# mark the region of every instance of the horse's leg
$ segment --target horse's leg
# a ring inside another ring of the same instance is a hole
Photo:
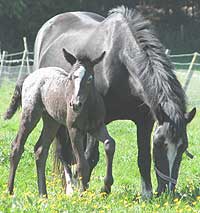
[[[88,162],[90,167],[90,171],[89,178],[91,177],[91,174],[94,168],[97,164],[99,160],[99,141],[94,137],[88,133],[86,138],[84,142],[86,142],[85,151],[85,155],[86,159]]]
[[[62,163],[64,167],[65,178],[66,186],[66,193],[67,195],[71,195],[73,192],[73,191],[72,184],[73,186],[72,175],[71,166],[73,162],[74,158],[73,157],[73,152],[70,140],[68,131],[66,127],[65,126],[61,126],[58,131],[56,137],[56,154]]]
[[[115,149],[115,143],[114,139],[110,136],[105,125],[102,125],[99,129],[92,133],[91,133],[96,139],[101,141],[104,143],[104,147],[106,155],[106,164],[107,166],[106,171],[106,175],[104,179],[104,186],[102,189],[102,191],[107,193],[108,195],[111,191],[111,187],[114,181],[112,173],[112,168],[113,160]]]
[[[72,146],[76,160],[77,164],[77,170],[78,176],[80,180],[81,184],[81,191],[85,191],[87,187],[87,185],[89,181],[89,165],[84,155],[84,150],[83,141],[85,136],[80,130],[73,128],[68,128],[70,138],[72,145]]]
[[[152,197],[152,187],[150,169],[151,171],[151,145],[150,147],[151,134],[153,126],[153,122],[151,118],[147,119],[145,119],[137,123],[137,135],[138,155],[138,165],[141,176],[142,191],[142,195],[143,199],[148,199]]]
[[[34,148],[35,155],[36,161],[37,173],[37,177],[39,193],[40,196],[44,196],[44,194],[47,198],[46,182],[45,171],[46,162],[48,155],[49,148],[51,144],[51,143],[55,137],[56,134],[59,127],[59,123],[58,123],[46,113],[42,115],[43,123],[43,128],[40,136]]]
[[[11,149],[10,160],[10,171],[9,176],[8,189],[10,194],[13,194],[14,182],[15,175],[17,167],[21,158],[22,154],[24,151],[24,145],[26,141],[28,136],[34,128],[38,122],[41,116],[41,111],[38,109],[33,109],[24,109],[22,113],[19,129],[16,137],[12,143]]]

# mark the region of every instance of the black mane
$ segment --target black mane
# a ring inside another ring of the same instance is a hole
[[[147,20],[136,10],[132,10],[122,6],[121,7],[115,8],[110,11],[109,14],[115,14],[115,13],[123,15],[137,43],[141,50],[137,55],[131,62],[133,66],[137,68],[138,77],[141,82],[143,86],[146,97],[146,104],[149,105],[152,111],[155,112],[159,104],[160,104],[166,114],[168,115],[171,122],[176,129],[181,131],[183,127],[184,115],[186,111],[186,101],[185,94],[182,88],[173,71],[174,67],[168,57],[165,53],[165,49],[157,37],[153,29],[152,28],[152,24]]]

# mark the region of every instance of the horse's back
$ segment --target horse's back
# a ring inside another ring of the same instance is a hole
[[[25,79],[22,90],[22,109],[27,108],[36,108],[41,110],[45,110],[48,114],[56,120],[64,124],[66,115],[66,91],[67,73],[63,69],[56,67],[48,67],[46,68],[42,68],[38,69],[32,73]]]
[[[40,96],[42,95],[37,93],[41,93],[45,91],[47,92],[48,90],[48,88],[52,81],[56,81],[58,84],[58,81],[62,82],[63,81],[67,78],[68,75],[67,74],[63,69],[56,67],[48,67],[44,68],[41,68],[36,70],[27,77],[24,81],[22,89],[22,96],[26,96],[31,98],[30,99],[38,95]]]
[[[47,54],[48,50],[53,44],[53,43],[58,41],[65,34],[74,36],[78,31],[80,34],[80,31],[83,30],[83,34],[82,38],[78,39],[77,38],[77,42],[88,34],[88,31],[85,31],[85,29],[90,29],[95,28],[96,25],[104,19],[103,17],[97,14],[89,12],[69,12],[61,14],[60,14],[54,17],[49,20],[42,26],[37,35],[35,43],[34,52],[35,56],[34,59],[34,63],[35,69],[42,67],[42,63],[40,62],[43,56],[43,55]],[[84,32],[86,32],[85,36]]]

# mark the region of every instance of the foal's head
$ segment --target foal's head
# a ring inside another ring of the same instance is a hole
[[[183,124],[181,125],[182,129],[177,129],[175,125],[169,119],[167,115],[160,109],[156,116],[158,120],[158,124],[155,130],[153,138],[153,149],[155,168],[156,173],[158,182],[158,193],[164,192],[167,186],[169,191],[174,191],[176,183],[178,177],[178,173],[182,157],[183,152],[187,149],[188,145],[188,141],[186,129],[187,125],[194,117],[196,113],[195,107],[191,112],[185,114],[182,120]]]
[[[72,94],[71,98],[70,105],[73,109],[76,112],[80,112],[89,95],[91,91],[95,89],[94,86],[94,66],[100,62],[103,58],[105,54],[105,52],[103,52],[100,56],[93,60],[91,60],[87,57],[77,57],[73,55],[64,49],[63,50],[64,56],[67,61],[72,65],[72,69],[69,75],[69,80],[72,85]]]

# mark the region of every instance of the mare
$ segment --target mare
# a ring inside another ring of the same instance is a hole
[[[22,92],[19,92],[19,86],[17,85],[10,107],[4,118],[11,118],[17,109],[21,100],[22,104],[22,114],[19,129],[17,135],[12,144],[10,159],[10,171],[8,187],[10,194],[13,193],[15,173],[22,154],[24,150],[24,145],[29,135],[42,117],[43,123],[43,127],[39,138],[34,148],[36,160],[38,182],[39,194],[47,196],[45,172],[45,166],[50,144],[55,137],[60,125],[66,126],[66,134],[70,139],[77,164],[77,171],[81,184],[81,192],[87,188],[90,174],[89,166],[84,154],[83,140],[87,132],[97,139],[104,143],[107,163],[106,176],[102,190],[109,193],[113,183],[112,168],[112,164],[115,148],[115,142],[108,133],[104,122],[105,112],[104,104],[102,98],[94,87],[94,78],[93,67],[103,59],[105,52],[102,53],[100,57],[92,60],[85,56],[79,55],[75,56],[63,49],[65,58],[72,66],[69,73],[61,68],[53,67],[42,68],[37,70],[28,76],[23,83]],[[68,193],[73,193],[72,187],[68,189]],[[68,165],[64,165],[65,170],[69,171]]]
[[[154,122],[157,121],[153,139],[153,148],[155,168],[158,184],[157,190],[159,194],[167,189],[173,191],[177,180],[182,154],[188,145],[186,126],[193,118],[195,114],[195,109],[188,113],[186,111],[186,101],[185,94],[181,86],[174,73],[174,67],[166,54],[163,46],[157,37],[150,22],[141,15],[140,12],[122,6],[111,10],[107,18],[91,12],[69,12],[58,15],[49,20],[42,26],[38,33],[35,44],[35,53],[34,64],[35,68],[51,66],[56,66],[68,70],[71,65],[66,63],[60,56],[60,48],[65,47],[72,53],[76,55],[80,53],[88,55],[91,59],[98,56],[102,51],[106,51],[106,55],[102,61],[95,67],[95,85],[97,89],[102,96],[105,104],[106,112],[105,122],[107,124],[112,121],[120,119],[133,121],[137,127],[138,165],[141,176],[142,194],[144,198],[152,197],[152,187],[150,170],[151,166],[151,149],[150,140]],[[91,169],[95,166],[99,159],[98,142],[94,143],[90,136],[85,154]],[[60,142],[59,147],[66,146],[64,138],[64,132],[62,127],[58,132],[57,137]],[[70,160],[66,157],[65,153],[60,152],[60,158],[70,164]]]

